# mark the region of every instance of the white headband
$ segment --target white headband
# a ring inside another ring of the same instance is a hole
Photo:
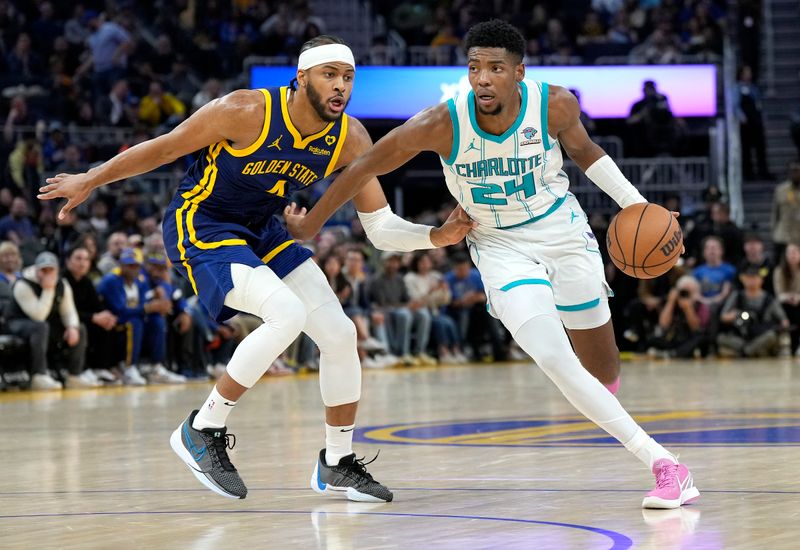
[[[343,44],[327,44],[308,49],[300,54],[298,62],[298,70],[306,70],[312,67],[326,63],[335,62],[342,62],[350,65],[355,69],[354,57],[349,47]]]

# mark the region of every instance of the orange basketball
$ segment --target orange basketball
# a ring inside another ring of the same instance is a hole
[[[641,279],[648,279],[660,276],[670,270],[679,259],[683,246],[683,238],[680,225],[671,212],[658,205],[650,203],[638,203],[621,210],[611,221],[606,240],[608,253],[615,266],[627,275]]]

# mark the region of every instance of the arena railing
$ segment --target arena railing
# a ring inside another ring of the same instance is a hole
[[[615,160],[622,172],[649,201],[663,204],[668,197],[676,195],[681,199],[682,209],[687,212],[695,211],[703,202],[703,193],[709,186],[711,175],[710,159],[706,157],[658,157],[654,158],[624,158]],[[570,191],[577,195],[583,207],[589,215],[596,213],[607,215],[615,213],[620,208],[607,195],[590,181],[586,177],[577,165],[568,160],[564,164],[563,170],[570,180]],[[408,170],[405,175],[405,179],[402,186],[396,186],[394,195],[396,212],[402,216],[405,193],[440,182],[443,174],[440,170]]]

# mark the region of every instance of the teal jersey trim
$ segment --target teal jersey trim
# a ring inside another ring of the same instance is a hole
[[[574,305],[564,306],[560,305],[556,305],[556,309],[560,311],[565,311],[569,312],[580,311],[592,308],[598,306],[600,302],[599,298],[583,303]]]
[[[495,135],[484,132],[478,125],[475,112],[475,96],[472,90],[469,93],[467,98],[470,120],[474,131],[482,138],[497,143],[502,143],[518,129],[524,119],[526,113],[528,101],[528,93],[526,84],[523,81],[519,86],[521,90],[521,98],[520,110],[517,118],[510,128],[501,135]],[[547,143],[547,138],[545,137],[545,143]]]
[[[548,124],[548,103],[549,87],[546,82],[541,82],[541,100],[540,104],[541,110],[542,137],[544,149],[547,151],[552,148],[549,137]]]
[[[499,229],[510,229],[514,228],[538,221],[550,215],[554,212],[563,204],[566,199],[566,195],[557,199],[545,213],[541,215],[532,217],[531,219],[524,221],[520,223],[508,226],[496,227]]]
[[[551,284],[548,280],[544,279],[521,279],[507,284],[500,288],[501,291],[507,291],[513,288],[524,285],[544,285],[552,288]]]
[[[456,107],[454,99],[448,99],[447,104],[453,128],[453,136],[451,152],[449,157],[445,161],[446,164],[451,165],[456,161],[460,146],[459,139],[460,141],[460,130]]]

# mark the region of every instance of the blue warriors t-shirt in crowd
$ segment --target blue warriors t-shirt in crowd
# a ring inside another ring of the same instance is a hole
[[[466,278],[462,279],[458,279],[452,270],[445,275],[445,279],[451,291],[453,301],[457,301],[470,292],[484,292],[484,288],[478,269],[472,268]]]
[[[721,292],[725,282],[733,282],[736,277],[736,269],[733,265],[724,262],[717,266],[711,266],[704,264],[695,268],[692,274],[700,283],[702,295],[707,298],[711,298],[717,295]]]

